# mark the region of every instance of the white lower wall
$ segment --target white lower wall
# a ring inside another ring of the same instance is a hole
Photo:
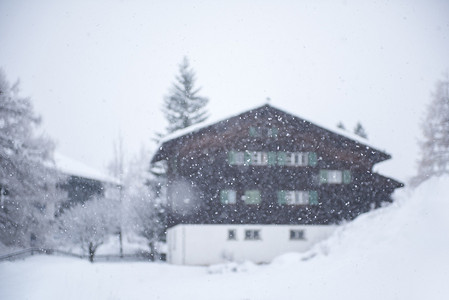
[[[167,258],[168,262],[175,264],[196,265],[206,265],[220,263],[228,261],[240,261],[249,260],[258,263],[269,262],[275,257],[281,254],[289,252],[303,252],[309,249],[316,243],[330,236],[337,226],[333,225],[199,225],[181,224],[168,229],[167,238],[168,249]],[[260,240],[245,240],[245,230],[259,230],[260,234]],[[298,240],[290,240],[290,230],[303,230],[304,234],[304,239]],[[236,230],[236,240],[228,240],[228,230]]]

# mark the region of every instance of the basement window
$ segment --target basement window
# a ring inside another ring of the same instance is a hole
[[[305,240],[304,231],[305,230],[290,230],[290,240]]]
[[[228,240],[235,240],[237,239],[236,235],[236,231],[235,229],[232,229],[228,230]]]
[[[245,230],[245,240],[261,240],[260,230]]]

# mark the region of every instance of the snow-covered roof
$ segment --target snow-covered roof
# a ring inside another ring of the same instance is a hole
[[[84,163],[78,161],[55,152],[54,157],[55,166],[57,170],[66,175],[76,176],[108,183],[119,184],[119,180],[100,171],[84,164]]]
[[[378,149],[381,148],[374,145],[366,139],[359,136],[348,131],[341,129],[337,127],[332,129],[315,121],[311,121],[307,119],[300,117],[288,112],[284,109],[278,107],[271,104],[264,103],[264,104],[253,107],[246,110],[244,112],[259,109],[260,108],[267,105],[273,108],[281,111],[285,113],[306,121],[326,130],[337,134],[358,142],[359,144],[367,146],[373,149],[382,152],[386,152]],[[193,133],[202,129],[220,122],[225,121],[229,119],[237,116],[243,113],[242,111],[241,113],[229,115],[228,117],[217,119],[210,119],[176,131],[162,138],[158,147],[159,150],[163,143],[178,138],[187,134]]]

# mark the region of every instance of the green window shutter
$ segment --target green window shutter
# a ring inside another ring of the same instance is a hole
[[[257,190],[255,190],[254,193],[254,200],[255,204],[260,204],[261,202],[261,196],[259,191]]]
[[[221,190],[220,193],[220,200],[222,204],[227,204],[228,202],[228,191],[226,190]]]
[[[236,163],[235,156],[235,151],[229,151],[228,154],[228,161],[230,165],[232,165]]]
[[[278,135],[278,128],[274,127],[273,127],[269,129],[268,136],[274,138],[276,138]]]
[[[255,127],[250,127],[249,130],[249,136],[252,137],[260,137],[262,135],[261,132],[261,128]]]
[[[328,174],[327,170],[320,170],[319,176],[320,178],[320,184],[324,184],[327,183],[328,179]]]
[[[343,183],[345,184],[349,184],[352,180],[351,176],[351,172],[348,170],[344,170],[343,173]]]
[[[173,159],[171,161],[171,165],[173,173],[177,173],[177,157],[173,157]]]
[[[316,166],[317,162],[317,154],[314,152],[309,152],[308,155],[309,166],[313,166],[312,167]]]
[[[282,204],[280,205],[286,204],[286,202],[285,191],[283,190],[281,190],[277,192],[278,196],[277,194],[278,198],[278,204]]]
[[[317,191],[309,191],[309,204],[312,205],[317,205],[319,204],[318,199],[318,195]]]
[[[251,165],[251,156],[252,158],[251,152],[247,151],[245,151],[244,154],[244,164],[247,165]]]
[[[279,152],[277,153],[278,165],[285,165],[286,159],[286,153],[284,152]]]
[[[268,165],[275,165],[276,163],[276,152],[268,152]]]
[[[249,135],[250,137],[254,137],[257,136],[257,131],[255,127],[250,127],[249,130]]]

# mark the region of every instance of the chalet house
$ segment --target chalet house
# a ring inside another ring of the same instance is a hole
[[[170,263],[204,265],[226,261],[248,259],[257,262],[267,262],[277,255],[290,251],[304,251],[320,240],[330,235],[339,222],[353,219],[359,215],[392,200],[391,195],[395,189],[404,186],[400,182],[373,172],[373,165],[391,158],[389,154],[370,146],[363,140],[329,130],[267,104],[213,124],[196,126],[179,131],[164,139],[152,160],[152,164],[165,166],[167,185],[168,226],[167,235],[168,252],[167,259]]]
[[[59,175],[59,180],[58,187],[62,190],[67,193],[67,200],[62,203],[58,210],[61,211],[78,204],[83,204],[90,199],[94,197],[105,197],[105,191],[107,186],[118,186],[119,184],[118,180],[80,162],[62,155],[59,153],[55,153],[54,157],[55,163],[54,169],[55,168]]]

